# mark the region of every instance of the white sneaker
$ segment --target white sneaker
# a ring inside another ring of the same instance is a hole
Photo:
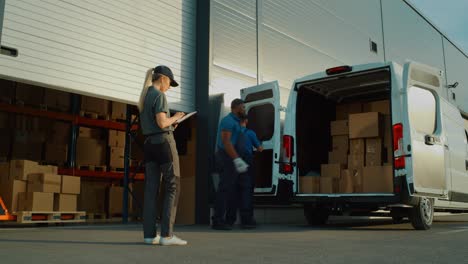
[[[144,243],[146,244],[155,245],[159,245],[160,243],[161,238],[160,235],[155,236],[157,237],[151,238],[144,238]]]
[[[173,245],[178,245],[180,246],[187,245],[187,241],[183,240],[179,238],[174,235],[172,237],[168,238],[161,237],[160,242],[160,244],[164,246]]]

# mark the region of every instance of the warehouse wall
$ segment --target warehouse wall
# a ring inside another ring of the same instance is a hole
[[[257,84],[257,62],[256,0],[211,0],[211,56],[210,79],[210,94],[225,93],[228,102],[235,98],[240,96],[239,89]]]
[[[89,95],[134,104],[138,99],[146,70],[158,64],[165,64],[173,69],[176,79],[180,81],[180,87],[171,89],[168,93],[171,108],[187,111],[195,109],[194,89],[195,69],[195,0],[135,0],[131,2],[123,0],[104,0],[98,1],[78,0],[15,0],[6,2],[2,40],[2,45],[17,49],[18,57],[1,56],[0,65],[1,77],[32,83],[76,93]]]
[[[445,61],[446,65],[446,76],[448,84],[453,84],[457,81],[459,84],[456,89],[452,89],[448,90],[448,97],[450,101],[458,105],[464,112],[468,113],[468,77],[467,73],[468,69],[468,57],[464,56],[454,45],[444,38]],[[452,94],[453,93],[456,95],[454,101]]]
[[[439,32],[435,29],[405,3],[402,1],[382,0],[383,16],[383,21],[385,37],[386,59],[389,61],[394,61],[402,65],[407,60],[411,60],[426,64],[437,68],[443,70],[444,66],[442,41],[442,37]]]
[[[263,44],[261,48],[263,59],[263,76],[265,81],[278,80],[282,87],[289,88],[294,80],[299,77],[326,69],[330,67],[346,64],[356,64],[383,61],[383,52],[375,53],[370,51],[369,39],[378,43],[378,47],[382,47],[382,37],[380,23],[380,11],[379,0],[362,0],[344,4],[340,0],[326,1],[313,1],[305,0],[288,2],[279,0],[263,0],[262,23],[262,34]],[[367,23],[361,23],[364,19]]]
[[[366,63],[384,60],[380,4],[379,0],[362,0],[345,3],[338,0],[292,1],[288,2],[277,0],[238,0],[234,1],[220,0],[212,0],[211,15],[212,20],[211,67],[211,94],[224,93],[226,106],[234,98],[239,96],[239,89],[257,84],[257,74],[259,83],[278,80],[281,87],[281,104],[286,106],[290,88],[294,79],[335,65]],[[377,44],[378,53],[370,52],[370,40]],[[257,13],[256,4],[258,4],[258,32],[257,29]],[[364,14],[361,10],[368,10]],[[259,43],[257,52],[257,38]]]

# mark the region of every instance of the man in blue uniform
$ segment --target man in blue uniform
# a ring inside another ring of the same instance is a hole
[[[220,174],[220,180],[216,196],[214,217],[212,219],[212,228],[219,230],[229,230],[233,228],[226,222],[226,207],[229,196],[231,196],[235,193],[238,176],[248,171],[248,165],[239,155],[235,147],[241,132],[240,117],[245,114],[245,109],[244,102],[240,99],[236,99],[231,102],[231,112],[225,117],[221,121],[218,129],[216,158],[222,165],[223,170]],[[249,201],[241,201],[239,206],[241,211],[246,215],[248,212]]]
[[[248,118],[245,114],[240,117],[241,132],[236,143],[236,148],[242,159],[246,161],[249,166],[248,170],[246,173],[239,175],[236,186],[236,190],[235,194],[229,196],[227,213],[226,215],[227,223],[231,224],[235,223],[237,215],[237,210],[239,206],[239,201],[248,201],[248,211],[244,214],[241,212],[241,227],[246,229],[255,228],[256,226],[256,222],[254,218],[253,207],[253,196],[255,185],[254,151],[254,148],[260,152],[264,150],[256,134],[253,130],[247,128]]]

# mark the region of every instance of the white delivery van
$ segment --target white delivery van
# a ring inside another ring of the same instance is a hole
[[[432,223],[434,210],[457,212],[468,210],[468,157],[467,132],[464,127],[464,121],[459,109],[440,96],[445,88],[442,71],[410,61],[402,66],[389,62],[363,65],[338,67],[297,79],[291,88],[287,108],[279,106],[279,87],[276,81],[240,90],[245,103],[249,119],[249,127],[255,131],[262,142],[265,150],[255,155],[256,199],[275,197],[279,201],[287,201],[304,204],[304,213],[309,224],[324,224],[331,214],[370,215],[379,210],[389,210],[394,220],[399,222],[404,217],[409,217],[415,229],[429,229]],[[336,119],[337,105],[358,103],[362,105],[387,99],[389,105],[387,133],[390,139],[389,149],[387,157],[390,177],[385,180],[381,170],[369,175],[359,176],[358,182],[366,177],[383,186],[385,191],[350,190],[345,193],[339,187],[326,193],[321,185],[306,193],[302,192],[300,177],[310,174],[320,179],[321,164],[327,164],[331,148],[330,123]],[[284,123],[279,119],[284,114]]]

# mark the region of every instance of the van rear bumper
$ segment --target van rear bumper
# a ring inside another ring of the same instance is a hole
[[[291,198],[292,203],[314,204],[318,207],[324,206],[325,207],[335,207],[339,206],[350,207],[374,207],[387,206],[393,204],[401,203],[402,200],[400,194],[358,194],[360,195],[352,194],[335,194],[331,195],[323,194],[324,195],[319,194],[315,195],[297,195]]]

